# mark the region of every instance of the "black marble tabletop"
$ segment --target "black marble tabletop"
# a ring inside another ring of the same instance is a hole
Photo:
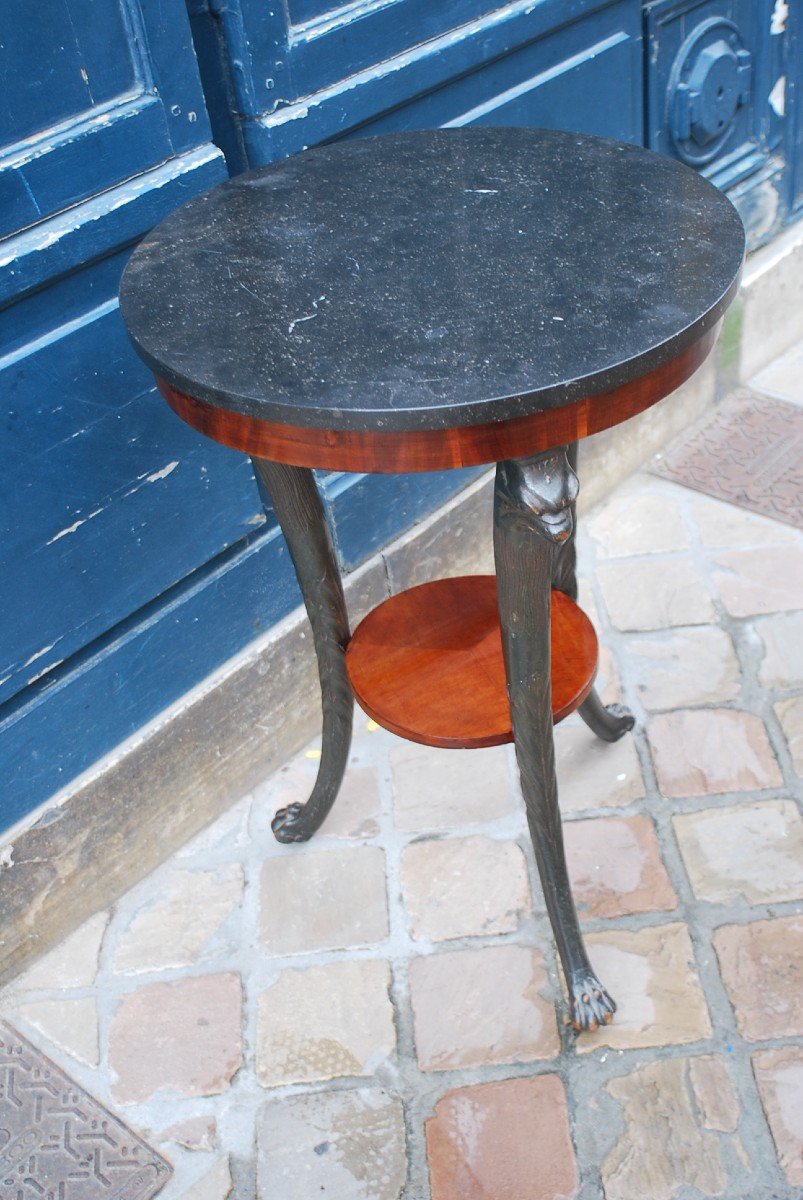
[[[473,127],[394,134],[320,147],[234,179],[185,204],[154,229],[133,254],[121,284],[121,309],[138,353],[158,375],[180,390],[224,408],[276,422],[336,429],[406,430],[467,425],[533,413],[626,383],[676,356],[718,321],[735,293],[745,248],[741,221],[728,199],[691,169],[673,160],[626,144],[565,132],[511,128]]]

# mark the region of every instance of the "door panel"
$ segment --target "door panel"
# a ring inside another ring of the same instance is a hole
[[[176,419],[154,389],[151,374],[134,359],[114,300],[88,314],[85,324],[8,366],[3,376],[9,401],[4,413],[6,458],[0,490],[0,611],[17,614],[15,620],[0,627],[0,701],[47,669],[71,656],[210,559],[262,523],[261,511],[247,459],[201,438]]]
[[[195,67],[186,19],[179,9],[172,13],[147,0],[41,0],[35,19],[21,13],[5,22],[0,50],[0,72],[8,99],[0,109],[0,238],[43,219],[143,171],[208,137],[208,123]]]
[[[23,9],[4,15],[2,62],[9,101],[4,97],[0,173],[0,389],[4,466],[0,481],[0,772],[0,821],[7,823],[40,802],[152,714],[156,693],[141,673],[125,675],[124,656],[131,629],[147,628],[149,611],[265,526],[252,477],[242,457],[198,438],[169,413],[130,345],[116,306],[119,276],[133,244],[172,207],[226,177],[221,153],[213,146],[182,0],[42,0],[35,20]],[[84,690],[87,663],[103,664],[110,684],[96,693]],[[186,651],[182,679],[197,681],[207,664]],[[127,699],[122,709],[112,698],[124,675]],[[163,689],[162,706],[176,696]]]
[[[457,126],[472,124],[522,125],[572,129],[635,142],[641,141],[640,35],[638,14],[628,2],[607,7],[590,20],[565,28],[516,51],[360,128],[357,135],[438,125]],[[589,96],[595,97],[593,107],[586,101]]]

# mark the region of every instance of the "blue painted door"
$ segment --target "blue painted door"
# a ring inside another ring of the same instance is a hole
[[[197,679],[200,662],[189,669],[169,656],[152,671],[171,595],[253,533],[258,511],[252,480],[238,456],[202,442],[169,417],[127,341],[115,300],[120,272],[132,245],[152,224],[192,194],[226,177],[223,156],[213,144],[185,10],[179,0],[39,0],[35,14],[5,6],[0,47],[4,102],[0,109],[0,423],[3,437],[3,469],[0,479],[0,773],[2,824],[8,825],[136,729],[182,687]]]

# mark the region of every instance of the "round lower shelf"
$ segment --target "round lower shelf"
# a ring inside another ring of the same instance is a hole
[[[346,664],[355,695],[364,711],[385,728],[409,740],[439,747],[472,748],[502,744],[513,741],[498,616],[495,575],[442,579],[409,589],[383,602],[359,624],[347,649]],[[597,639],[592,624],[580,608],[564,594],[553,590],[551,636],[553,720],[557,722],[579,707],[591,689],[597,665]]]

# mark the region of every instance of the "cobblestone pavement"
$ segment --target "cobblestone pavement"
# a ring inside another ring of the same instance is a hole
[[[540,895],[509,747],[468,752],[434,750],[403,743],[359,716],[345,789],[323,831],[307,846],[279,847],[268,829],[275,808],[306,796],[316,769],[317,749],[309,747],[107,912],[100,913],[5,991],[2,1013],[175,1164],[162,1200],[309,1200],[318,1195],[347,1200],[543,1200],[671,1200],[694,1196],[786,1200],[803,1195],[803,702],[803,534],[642,473],[590,514],[580,536],[582,599],[606,645],[601,677],[606,700],[621,696],[638,713],[637,731],[612,747],[596,740],[575,717],[556,730],[562,803],[573,883],[593,962],[620,1004],[614,1025],[577,1039],[567,1027],[553,943]],[[803,401],[799,349],[757,381],[769,391]]]

